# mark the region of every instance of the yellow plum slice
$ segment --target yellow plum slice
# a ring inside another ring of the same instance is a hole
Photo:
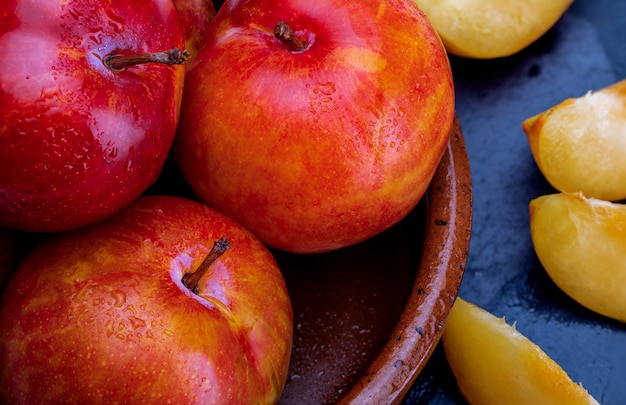
[[[586,197],[618,202],[626,197],[626,79],[595,92],[589,92],[581,97],[568,99],[543,112],[524,121],[522,126],[527,136],[532,154],[540,170],[553,187],[562,192],[582,192]]]
[[[531,234],[535,251],[544,268],[556,285],[573,299],[582,305],[595,312],[626,323],[626,205],[585,197],[580,193],[558,193],[539,197],[531,201],[529,206]]]
[[[499,318],[482,308],[458,297],[449,316],[442,338],[445,354],[461,392],[471,405],[519,405],[536,404],[568,405],[599,404],[580,384],[572,381],[565,371],[538,346],[510,325],[505,322],[504,318]]]
[[[459,56],[480,59],[488,59],[509,56],[520,51],[539,38],[554,25],[574,0],[414,0],[431,21],[441,37],[444,44],[449,53]]]
[[[599,404],[581,385],[573,382],[566,372],[539,347],[502,318],[497,317],[484,309],[458,297],[449,316],[442,338],[445,353],[462,395],[472,405],[526,405],[530,404],[553,405]]]

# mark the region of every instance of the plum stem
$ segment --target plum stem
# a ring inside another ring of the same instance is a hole
[[[199,283],[211,265],[223,254],[231,247],[230,243],[226,237],[220,237],[214,244],[211,250],[204,259],[203,261],[195,271],[189,272],[184,274],[181,281],[185,287],[195,294],[198,294]]]
[[[289,46],[290,50],[294,52],[302,52],[306,49],[307,45],[306,41],[296,36],[291,28],[287,23],[283,21],[279,21],[275,26],[274,31],[274,36]]]
[[[119,71],[135,65],[147,63],[159,63],[169,65],[178,65],[185,64],[190,59],[191,55],[185,50],[175,47],[165,51],[135,55],[130,55],[110,54],[104,57],[103,62],[107,68],[113,71]]]

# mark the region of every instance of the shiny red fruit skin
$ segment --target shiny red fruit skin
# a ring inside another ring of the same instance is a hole
[[[0,5],[0,52],[6,56],[0,66],[0,225],[27,231],[52,232],[76,228],[104,218],[124,207],[138,196],[157,178],[171,145],[177,124],[185,68],[153,64],[132,67],[116,72],[109,70],[101,60],[110,53],[131,54],[155,52],[184,46],[181,25],[171,0],[127,1],[101,0],[64,1],[58,0],[5,0]]]
[[[200,199],[236,220],[271,247],[299,253],[325,252],[360,242],[396,224],[414,208],[425,192],[445,150],[454,116],[454,86],[447,54],[434,28],[412,0],[370,0],[355,2],[340,0],[284,0],[235,0],[225,2],[213,20],[204,47],[188,68],[180,124],[173,150],[182,173]],[[293,51],[274,36],[274,27],[282,19],[308,44],[304,51]]]
[[[276,403],[286,378],[291,350],[293,314],[285,282],[271,254],[254,236],[230,219],[200,203],[171,196],[142,196],[119,213],[99,223],[50,237],[26,257],[9,282],[0,306],[0,404],[55,404],[239,404]],[[216,240],[225,236],[232,246],[210,266],[199,286],[198,295],[193,294],[181,284],[182,275],[198,267]]]

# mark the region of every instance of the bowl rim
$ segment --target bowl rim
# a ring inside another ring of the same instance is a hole
[[[426,224],[420,260],[408,300],[398,322],[377,358],[370,364],[364,373],[340,399],[338,404],[396,404],[400,403],[423,368],[440,340],[447,317],[458,294],[468,257],[472,223],[472,187],[469,160],[463,135],[458,119],[455,115],[446,149],[426,193]]]

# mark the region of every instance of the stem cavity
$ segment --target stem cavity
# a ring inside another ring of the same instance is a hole
[[[104,57],[103,60],[104,65],[109,69],[115,72],[120,71],[126,68],[140,64],[149,63],[159,63],[169,65],[181,65],[186,63],[191,57],[190,53],[175,47],[165,51],[135,55],[129,55],[111,54]]]
[[[223,254],[231,247],[230,243],[227,238],[221,236],[214,244],[211,250],[200,265],[195,271],[189,272],[184,274],[181,281],[185,287],[195,294],[198,294],[199,282],[206,273],[210,266]]]
[[[281,21],[276,24],[274,31],[274,36],[280,40],[284,43],[287,44],[292,52],[303,52],[307,47],[307,42],[300,38],[296,37],[293,31],[289,25],[285,21]]]

